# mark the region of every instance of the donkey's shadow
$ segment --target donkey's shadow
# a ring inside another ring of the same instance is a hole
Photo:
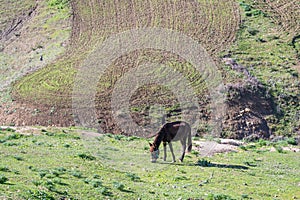
[[[226,164],[214,163],[209,161],[203,160],[199,160],[199,161],[195,163],[189,162],[157,162],[157,164],[165,164],[169,165],[184,166],[190,166],[207,167],[224,168],[235,169],[239,169],[248,170],[249,168],[249,167],[242,165]]]

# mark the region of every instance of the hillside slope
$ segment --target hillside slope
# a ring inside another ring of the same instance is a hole
[[[157,27],[175,30],[188,36],[201,44],[215,62],[223,77],[223,81],[229,89],[226,103],[228,107],[227,114],[224,119],[222,136],[240,138],[256,133],[269,138],[269,132],[288,135],[299,132],[299,104],[300,92],[299,73],[295,70],[299,63],[299,6],[295,0],[288,3],[284,0],[274,2],[268,1],[225,1],[217,0],[192,2],[178,1],[151,1],[143,2],[137,1],[115,2],[91,0],[87,1],[76,1],[50,0],[46,2],[40,1],[28,1],[30,6],[19,4],[19,9],[27,12],[34,8],[36,13],[26,20],[21,30],[20,39],[16,39],[9,43],[10,39],[1,36],[2,49],[1,56],[6,64],[5,73],[1,73],[1,84],[6,86],[2,93],[3,101],[0,111],[0,124],[29,125],[49,125],[66,126],[75,125],[72,107],[72,92],[77,71],[91,52],[111,36],[128,30],[149,27]],[[201,126],[197,127],[198,133],[207,132],[211,129],[209,122],[212,114],[208,106],[210,101],[207,85],[202,74],[198,72],[185,60],[174,54],[151,49],[143,49],[123,55],[115,60],[99,81],[96,101],[97,115],[100,127],[107,132],[121,133],[122,129],[118,127],[111,111],[111,99],[114,87],[123,76],[140,65],[152,62],[162,65],[167,65],[185,75],[199,97]],[[163,106],[168,120],[179,119],[182,110],[178,108],[178,98],[169,90],[155,84],[137,89],[130,101],[131,114],[136,123],[145,126],[161,117],[157,110],[150,110],[156,105]],[[32,46],[28,54],[26,50],[10,54],[10,59],[6,52],[17,45],[23,45],[27,42]],[[21,14],[10,17],[4,27],[9,27],[12,20],[20,18]],[[239,118],[240,112],[249,108],[252,113]],[[45,33],[46,41],[36,39],[31,35],[39,35]],[[13,37],[19,37],[16,30]],[[240,71],[233,67],[239,66]],[[228,64],[228,59],[233,62]],[[12,97],[12,101],[6,99]]]

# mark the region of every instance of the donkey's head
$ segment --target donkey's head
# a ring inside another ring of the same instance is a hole
[[[151,162],[155,163],[159,156],[159,149],[157,149],[157,148],[154,144],[150,143],[149,142],[150,148],[151,158]]]

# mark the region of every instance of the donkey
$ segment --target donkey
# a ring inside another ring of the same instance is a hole
[[[149,143],[150,147],[151,157],[151,162],[156,162],[159,156],[159,147],[161,143],[162,142],[163,142],[164,152],[164,156],[163,160],[166,161],[166,146],[168,143],[171,152],[172,154],[173,162],[176,162],[174,152],[173,153],[172,141],[180,141],[182,145],[182,154],[180,158],[179,157],[180,162],[182,162],[184,158],[186,149],[186,142],[188,138],[188,145],[187,152],[190,152],[192,149],[191,129],[190,125],[186,122],[182,121],[174,121],[176,122],[165,123],[155,135],[157,135],[156,136],[153,143]]]

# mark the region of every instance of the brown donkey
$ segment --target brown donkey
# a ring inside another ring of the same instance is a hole
[[[186,149],[186,142],[188,138],[188,146],[187,151],[190,152],[192,148],[191,129],[190,125],[186,122],[180,121],[174,121],[176,122],[165,123],[156,134],[156,135],[155,139],[153,143],[149,143],[150,145],[151,158],[151,162],[156,162],[159,156],[159,147],[161,143],[162,142],[163,142],[164,150],[164,161],[166,161],[166,145],[169,144],[169,147],[172,154],[173,160],[173,162],[176,162],[174,152],[173,153],[172,141],[180,141],[182,145],[182,156],[178,159],[182,162],[184,158]]]

